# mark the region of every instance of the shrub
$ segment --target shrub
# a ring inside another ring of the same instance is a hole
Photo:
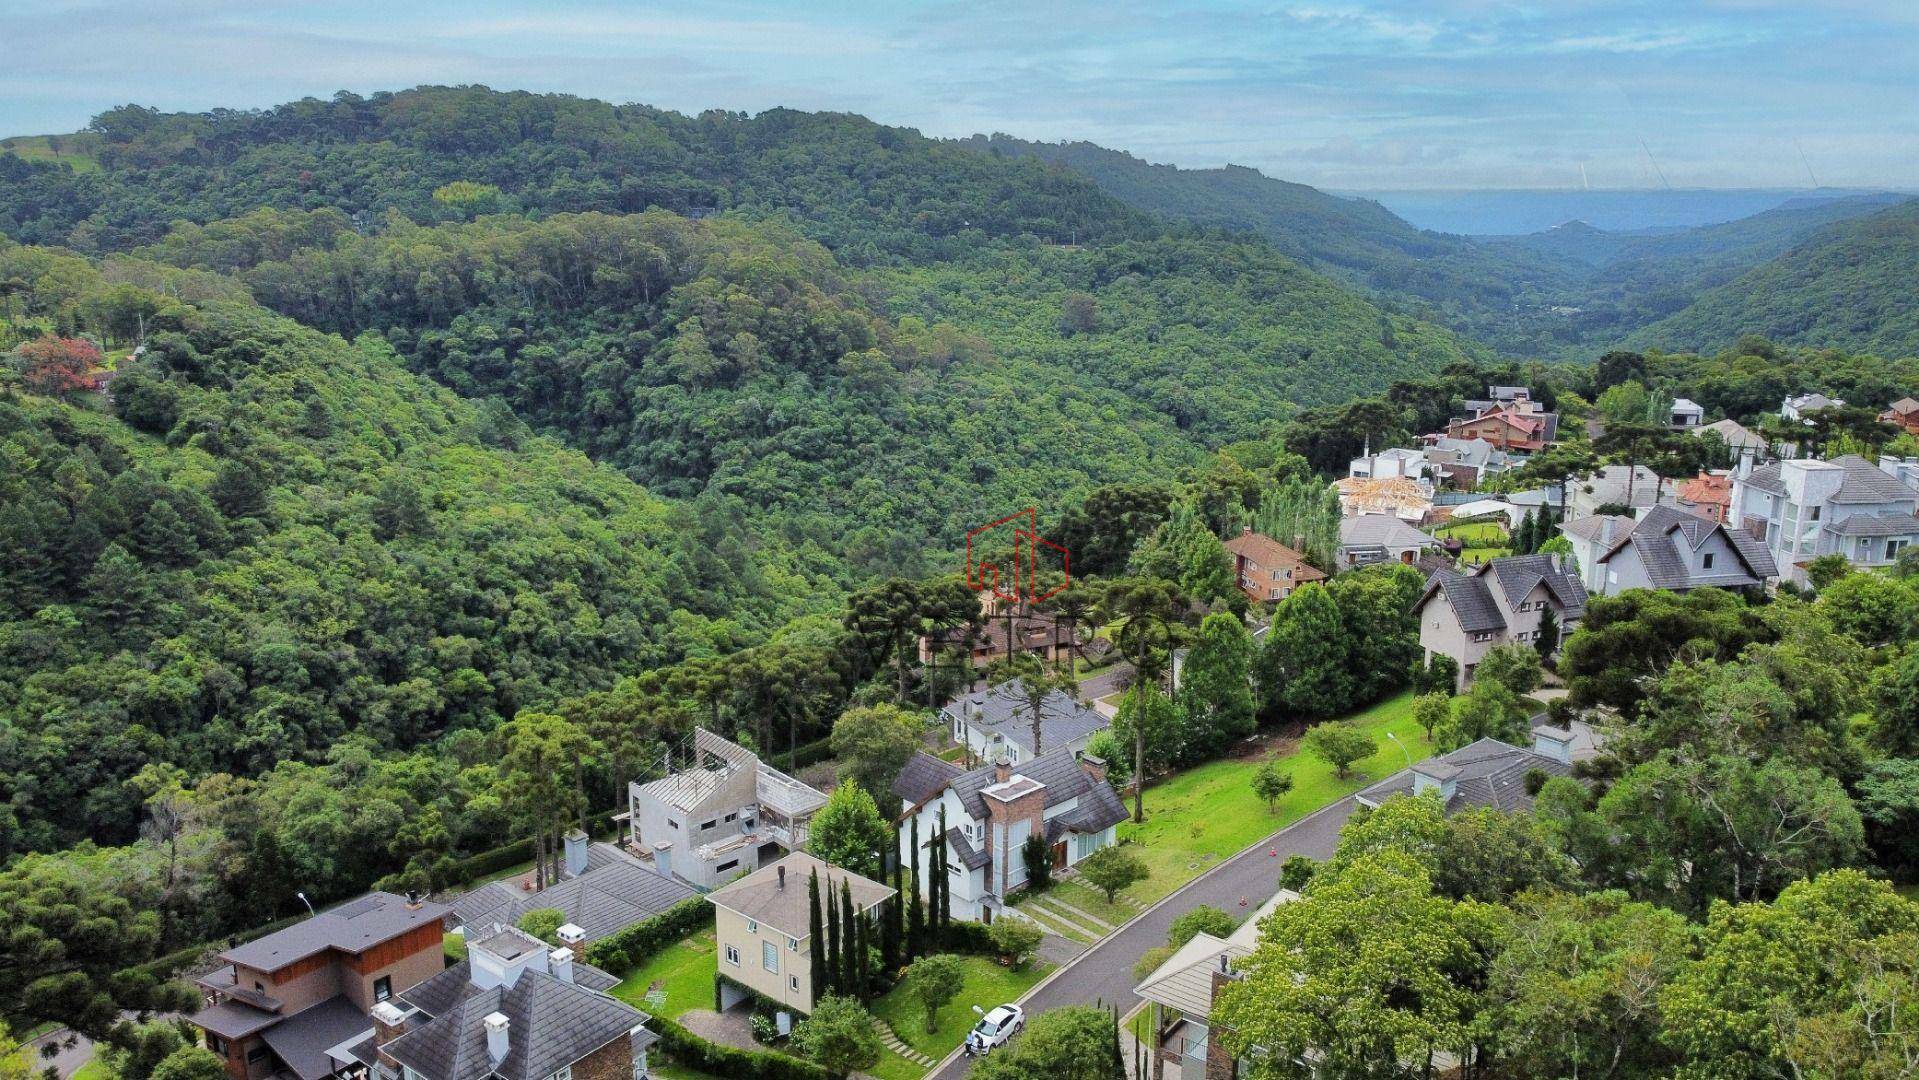
[[[696,896],[682,901],[658,915],[630,926],[587,945],[585,960],[588,964],[616,974],[636,967],[662,948],[713,924],[713,909],[704,897]]]
[[[673,1020],[656,1017],[647,1023],[660,1037],[660,1046],[673,1060],[697,1072],[726,1077],[753,1077],[757,1080],[830,1080],[827,1071],[819,1066],[784,1054],[744,1050],[717,1045],[697,1036]]]
[[[1100,890],[1109,904],[1113,902],[1115,894],[1121,889],[1147,877],[1149,872],[1143,860],[1136,854],[1116,846],[1108,846],[1097,850],[1079,863],[1080,873],[1087,883]]]
[[[543,941],[553,944],[557,943],[556,933],[559,927],[565,924],[566,918],[564,911],[558,908],[545,907],[528,910],[522,915],[517,924],[519,929]]]
[[[988,927],[988,934],[996,950],[1016,968],[1022,967],[1027,957],[1037,949],[1043,939],[1043,933],[1036,925],[1019,919],[1002,917]]]
[[[1051,850],[1043,835],[1036,833],[1027,838],[1021,848],[1021,858],[1027,873],[1027,888],[1036,892],[1045,890],[1051,884],[1052,862]]]

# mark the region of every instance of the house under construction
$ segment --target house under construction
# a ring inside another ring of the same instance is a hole
[[[684,762],[669,762],[669,774],[656,780],[630,782],[628,823],[631,847],[663,874],[670,874],[702,890],[716,887],[805,846],[809,819],[826,801],[826,795],[762,762],[752,751],[702,728],[695,730]]]

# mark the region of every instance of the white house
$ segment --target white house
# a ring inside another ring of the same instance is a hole
[[[1729,522],[1765,544],[1783,577],[1803,585],[1805,565],[1821,555],[1839,554],[1855,565],[1869,567],[1890,565],[1904,549],[1919,540],[1919,493],[1891,473],[1854,454],[1828,462],[1806,459],[1773,462],[1734,478]]]
[[[788,851],[804,848],[811,816],[826,803],[826,795],[763,763],[753,752],[702,728],[696,729],[687,760],[665,778],[628,784],[630,844],[662,874],[671,874],[698,888],[707,889],[754,871]]]
[[[1821,393],[1810,393],[1787,397],[1782,403],[1780,414],[1785,419],[1802,421],[1810,424],[1809,414],[1822,409],[1840,407],[1846,404],[1843,399],[1833,398]]]
[[[986,690],[965,694],[947,703],[941,714],[956,742],[968,748],[975,759],[994,762],[1004,755],[1012,765],[1033,758],[1042,752],[1063,746],[1075,751],[1083,750],[1094,734],[1111,726],[1109,719],[1060,689],[1051,690],[1041,702],[1038,747],[1034,745],[1035,733],[1031,707],[1013,679]]]
[[[945,841],[950,870],[951,911],[955,918],[988,923],[1010,894],[1026,886],[1027,874],[1022,849],[1031,836],[1043,836],[1055,869],[1066,869],[1115,839],[1115,827],[1128,816],[1119,797],[1106,779],[1104,761],[1060,746],[1016,766],[1002,761],[968,771],[922,751],[906,764],[892,789],[901,801],[900,857],[907,867],[916,862],[911,840],[917,835],[922,845]],[[933,863],[924,850],[917,857],[922,890]]]
[[[1598,564],[1599,557],[1611,549],[1616,542],[1632,529],[1637,521],[1632,517],[1608,514],[1597,514],[1561,523],[1560,533],[1572,547],[1573,568],[1589,593],[1600,593],[1605,574]]]
[[[1411,448],[1393,448],[1355,458],[1349,462],[1349,477],[1360,479],[1384,479],[1404,477],[1416,480],[1428,480],[1430,475],[1430,468],[1425,451]]]
[[[1669,425],[1675,429],[1691,429],[1703,426],[1705,409],[1697,403],[1683,397],[1673,400],[1669,413]]]

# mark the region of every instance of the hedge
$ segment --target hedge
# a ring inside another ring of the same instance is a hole
[[[454,861],[451,876],[452,881],[467,883],[496,874],[523,863],[530,863],[534,855],[532,838],[528,837]],[[590,831],[596,839],[602,839],[616,831],[610,820],[614,810],[605,810],[589,815]]]
[[[827,1071],[817,1065],[784,1054],[737,1049],[718,1045],[699,1037],[672,1020],[656,1017],[647,1023],[660,1037],[659,1045],[674,1061],[696,1071],[722,1077],[751,1077],[757,1080],[832,1080]]]
[[[712,905],[702,896],[695,896],[682,901],[656,916],[643,920],[589,944],[584,958],[587,963],[616,975],[638,966],[661,949],[713,924],[714,917]]]
[[[992,941],[989,927],[983,923],[955,920],[948,925],[939,943],[942,951],[976,955],[997,955],[999,950]]]

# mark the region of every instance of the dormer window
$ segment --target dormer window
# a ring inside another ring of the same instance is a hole
[[[1702,555],[1702,569],[1711,570],[1714,564],[1714,554],[1709,552]]]

